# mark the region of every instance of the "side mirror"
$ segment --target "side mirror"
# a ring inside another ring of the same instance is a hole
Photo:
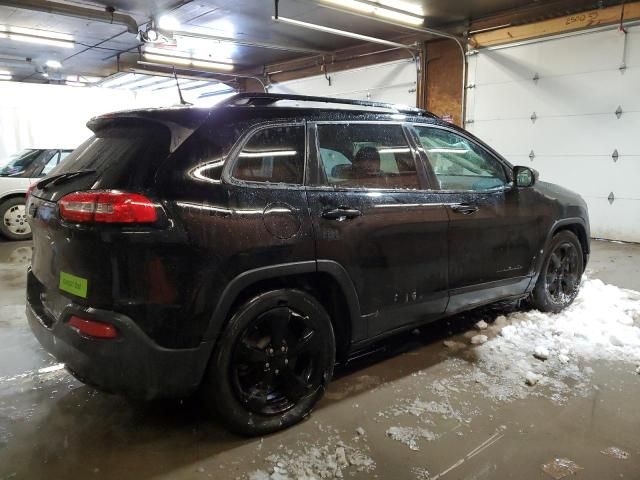
[[[539,175],[537,171],[528,167],[524,166],[515,166],[513,169],[513,176],[515,180],[515,185],[518,187],[530,187],[534,185],[538,179]]]

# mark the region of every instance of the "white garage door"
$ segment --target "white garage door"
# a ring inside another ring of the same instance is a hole
[[[310,95],[387,102],[415,107],[416,101],[416,85],[417,77],[416,64],[411,60],[402,60],[368,66],[329,74],[331,85],[323,75],[311,77],[275,84],[268,90],[272,93],[284,93]]]
[[[581,194],[588,203],[593,237],[640,242],[640,27],[628,28],[625,49],[625,34],[614,29],[602,30],[491,50],[485,49],[470,57],[469,84],[467,107],[468,129],[493,146],[514,164],[528,165],[539,170],[541,179],[560,184]],[[616,115],[619,106],[622,113]]]

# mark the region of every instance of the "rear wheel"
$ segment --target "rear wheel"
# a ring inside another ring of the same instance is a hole
[[[553,238],[535,287],[532,293],[532,304],[536,309],[546,312],[558,312],[570,305],[577,296],[584,267],[582,247],[576,235],[569,231],[560,231]]]
[[[280,430],[298,422],[310,413],[313,406],[322,396],[326,387],[332,376],[335,359],[335,340],[329,316],[315,298],[303,291],[284,289],[260,294],[243,305],[236,311],[222,335],[211,359],[203,389],[206,403],[229,429],[245,435],[260,435]]]
[[[0,233],[7,238],[13,240],[27,240],[31,238],[31,231],[30,226],[27,221],[26,206],[24,197],[14,197],[0,203]]]

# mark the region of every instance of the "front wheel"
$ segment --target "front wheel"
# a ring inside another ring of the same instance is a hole
[[[31,228],[27,221],[26,207],[24,197],[14,197],[0,203],[0,233],[7,238],[11,240],[27,240],[31,238]]]
[[[578,293],[582,274],[584,269],[584,259],[581,245],[575,234],[570,231],[562,231],[556,234],[552,240],[536,284],[531,296],[533,306],[541,311],[557,313],[570,305],[575,299]]]
[[[311,409],[322,396],[332,376],[335,359],[335,342],[333,330],[328,314],[313,296],[299,290],[283,289],[260,294],[249,301],[236,311],[219,340],[209,365],[203,387],[204,401],[230,430],[245,435],[262,435],[285,428],[298,422],[310,413]]]

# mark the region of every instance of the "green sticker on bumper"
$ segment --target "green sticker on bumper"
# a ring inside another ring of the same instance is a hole
[[[87,294],[88,281],[80,277],[61,271],[60,274],[59,289],[77,296],[84,298],[86,298]]]

